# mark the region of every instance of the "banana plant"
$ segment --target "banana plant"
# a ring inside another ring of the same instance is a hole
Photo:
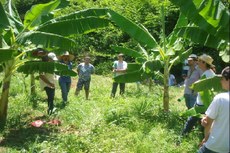
[[[140,81],[147,78],[152,78],[155,72],[159,71],[163,67],[163,78],[164,88],[163,105],[164,111],[169,111],[169,93],[168,78],[171,67],[176,64],[180,61],[183,60],[191,53],[192,49],[190,48],[186,50],[183,46],[183,40],[175,36],[174,30],[169,36],[165,37],[164,10],[163,6],[161,11],[162,17],[162,38],[159,44],[152,35],[148,31],[144,26],[138,25],[130,20],[119,14],[111,10],[108,10],[108,14],[115,25],[121,28],[121,30],[129,34],[131,38],[135,39],[138,43],[138,50],[128,48],[112,47],[119,52],[123,52],[124,54],[129,55],[136,58],[136,68],[130,68],[130,65],[128,65],[128,70],[126,74],[118,76],[114,78],[117,82],[133,82]],[[175,27],[176,28],[187,25],[187,20],[185,16],[181,15]]]
[[[88,33],[99,28],[106,27],[109,23],[108,19],[104,19],[105,10],[101,9],[91,9],[80,11],[64,16],[56,18],[54,14],[57,9],[60,9],[60,5],[65,0],[55,0],[48,3],[35,5],[26,13],[24,21],[22,22],[12,1],[10,0],[6,0],[4,4],[0,0],[0,14],[1,18],[0,23],[0,64],[3,72],[2,89],[0,100],[0,127],[2,128],[5,126],[7,117],[8,101],[11,78],[14,73],[18,71],[23,73],[44,72],[64,74],[73,75],[73,73],[67,70],[62,64],[54,63],[49,63],[49,71],[44,68],[48,65],[41,62],[32,62],[28,53],[38,48],[43,48],[49,51],[53,51],[60,54],[64,51],[74,47],[75,43],[71,38],[75,35]]]
[[[185,0],[187,1],[181,0],[170,0],[171,2],[179,7],[181,12],[190,20],[190,23],[183,27],[177,28],[177,35],[184,38],[188,39],[195,43],[217,49],[224,62],[230,62],[229,44],[230,46],[229,37],[230,36],[229,25],[230,13],[228,8],[223,4],[221,0]]]

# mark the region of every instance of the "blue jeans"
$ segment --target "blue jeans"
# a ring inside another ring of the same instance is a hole
[[[111,95],[111,97],[115,97],[115,96],[117,89],[119,83],[120,91],[120,95],[123,95],[125,91],[125,83],[121,83],[113,82],[112,90]]]
[[[55,89],[47,87],[43,88],[45,89],[48,99],[48,110],[53,110],[54,106],[54,102],[53,104],[55,93]]]
[[[205,145],[203,145],[199,150],[197,153],[218,153],[216,152],[215,152],[205,147]]]
[[[64,100],[66,102],[68,98],[67,99],[69,91],[70,90],[71,82],[67,82],[61,81],[59,79],[59,83],[61,90],[63,102]]]
[[[198,94],[193,95],[195,94],[184,94],[185,102],[188,109],[192,108],[194,105],[196,101],[197,95]]]
[[[185,124],[185,126],[182,132],[182,134],[187,134],[191,132],[193,128],[193,126],[195,126],[199,121],[199,125],[201,121],[201,118],[194,116],[190,116]]]

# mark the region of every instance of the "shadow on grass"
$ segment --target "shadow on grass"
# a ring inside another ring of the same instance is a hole
[[[13,148],[17,150],[25,149],[28,150],[33,143],[38,142],[43,142],[44,140],[48,141],[53,138],[52,137],[51,135],[52,133],[56,133],[58,132],[58,128],[56,126],[47,124],[44,124],[40,127],[34,127],[30,124],[27,124],[29,125],[13,128],[11,127],[9,130],[5,131],[1,138],[0,139],[0,147],[5,148]],[[48,118],[45,116],[41,116],[33,119],[34,121],[39,120],[44,120]]]

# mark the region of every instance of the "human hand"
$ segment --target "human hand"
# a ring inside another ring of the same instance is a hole
[[[205,127],[207,126],[207,118],[205,117],[204,116],[201,120],[201,125]]]

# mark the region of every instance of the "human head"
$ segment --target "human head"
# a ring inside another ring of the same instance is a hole
[[[121,53],[119,54],[118,55],[118,60],[122,61],[124,56],[125,55]]]
[[[189,55],[189,56],[187,60],[188,60],[188,65],[190,66],[194,66],[196,64],[197,60],[197,55],[193,54]]]
[[[69,54],[69,52],[67,51],[62,55],[60,56],[60,60],[67,61],[72,61],[74,59],[74,55]]]
[[[56,61],[58,60],[55,54],[56,53],[51,52],[49,54],[48,52],[48,56],[47,54],[49,60]]]
[[[89,64],[90,62],[90,57],[89,56],[85,56],[84,60],[85,64]]]
[[[216,75],[220,77],[221,77],[221,82],[222,88],[229,91],[230,81],[230,67],[228,66],[229,67],[225,67],[222,71],[220,75]]]
[[[198,57],[198,64],[201,69],[204,70],[210,69],[210,68],[215,66],[212,64],[213,60],[214,59],[210,56],[206,54],[204,54]]]

